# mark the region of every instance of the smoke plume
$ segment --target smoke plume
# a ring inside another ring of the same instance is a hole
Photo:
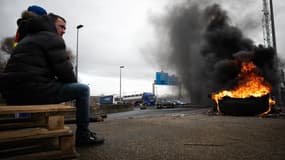
[[[245,57],[249,58],[259,67],[261,75],[265,77],[266,81],[272,85],[274,91],[278,90],[278,85],[280,81],[278,69],[276,61],[277,59],[272,48],[265,48],[262,46],[255,46],[252,40],[244,36],[241,30],[230,24],[230,20],[226,11],[222,9],[220,5],[214,4],[207,6],[189,1],[175,6],[169,9],[167,16],[162,21],[162,23],[157,23],[156,27],[163,38],[164,45],[167,50],[166,52],[164,48],[163,54],[158,54],[158,62],[172,70],[176,73],[180,80],[183,88],[187,91],[193,103],[202,104],[209,104],[211,101],[207,95],[225,89],[231,89],[237,83],[236,78],[240,70],[240,61]],[[166,57],[166,60],[162,62],[162,57]]]

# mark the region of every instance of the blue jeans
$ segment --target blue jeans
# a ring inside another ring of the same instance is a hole
[[[89,104],[90,90],[88,85],[77,83],[67,83],[69,84],[64,84],[57,96],[58,100],[64,102],[72,100],[76,100],[76,119],[77,131],[81,132],[88,130],[90,109],[89,108]]]

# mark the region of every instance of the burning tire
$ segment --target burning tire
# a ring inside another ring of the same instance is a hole
[[[224,97],[222,100],[219,100],[219,104],[218,108],[220,112],[226,115],[241,116],[252,116],[259,115],[268,111],[269,109],[270,111],[269,98],[269,94],[261,97],[237,98]]]

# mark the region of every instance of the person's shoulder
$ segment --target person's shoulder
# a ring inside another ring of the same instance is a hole
[[[55,41],[59,42],[64,43],[64,39],[63,41],[62,37],[59,36],[55,33],[47,31],[42,31],[40,32],[36,34],[35,33],[35,37],[39,37],[43,39],[47,42],[51,42]]]
[[[61,37],[54,33],[45,31],[42,31],[37,33],[28,35],[23,39],[19,42],[16,48],[22,50],[22,49],[28,47],[26,46],[32,47],[30,46],[35,46],[35,45],[44,49],[55,48],[64,49],[65,47],[65,43],[63,39]]]
[[[58,38],[59,36],[55,33],[47,31],[42,31],[37,34],[43,36],[50,38]]]
[[[65,42],[62,37],[59,36],[55,33],[43,31],[39,34],[41,35],[43,39],[41,40],[46,44],[44,45],[51,46],[60,46],[65,47]]]
[[[62,41],[58,38],[57,34],[51,32],[45,31],[40,31],[42,32],[38,32],[33,34],[29,34],[22,40],[20,41],[24,41],[29,42],[29,43],[34,41],[47,43],[48,42],[52,40],[58,41]]]

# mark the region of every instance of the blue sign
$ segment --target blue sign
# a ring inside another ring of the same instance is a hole
[[[156,72],[156,77],[155,84],[160,85],[167,85],[168,83],[168,73],[162,72]]]
[[[166,73],[162,71],[163,72],[156,72],[156,76],[155,83],[157,85],[177,85],[178,83],[178,78],[176,76],[172,75],[168,75],[168,73]]]
[[[168,79],[168,85],[177,85],[178,83],[178,78],[176,76],[172,75],[173,76],[169,76]]]

